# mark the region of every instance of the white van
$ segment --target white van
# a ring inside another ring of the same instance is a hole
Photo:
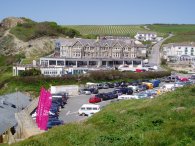
[[[138,99],[138,96],[136,95],[122,95],[118,96],[118,99],[121,100],[136,99]]]
[[[78,114],[83,116],[87,115],[85,116],[91,116],[91,115],[100,111],[100,105],[90,104],[83,104],[80,109],[79,108]]]

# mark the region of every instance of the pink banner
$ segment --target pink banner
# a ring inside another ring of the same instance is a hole
[[[47,124],[49,116],[50,106],[51,108],[52,100],[51,93],[43,88],[41,88],[39,100],[37,110],[36,122],[38,126],[41,130],[47,130]]]

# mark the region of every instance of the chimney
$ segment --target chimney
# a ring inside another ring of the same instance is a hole
[[[37,61],[33,60],[33,67],[36,67],[36,62]]]
[[[101,37],[97,36],[96,42],[99,42],[100,38]]]

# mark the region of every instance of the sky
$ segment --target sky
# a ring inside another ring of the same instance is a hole
[[[62,25],[100,25],[129,24],[143,24],[164,23],[195,24],[195,0],[1,0],[0,9],[0,20],[10,16],[19,17],[26,17],[39,22],[44,21],[54,21]]]

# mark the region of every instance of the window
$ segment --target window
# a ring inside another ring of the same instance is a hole
[[[97,108],[93,108],[93,110],[97,110]]]
[[[92,108],[91,107],[87,107],[87,110],[92,110]]]

